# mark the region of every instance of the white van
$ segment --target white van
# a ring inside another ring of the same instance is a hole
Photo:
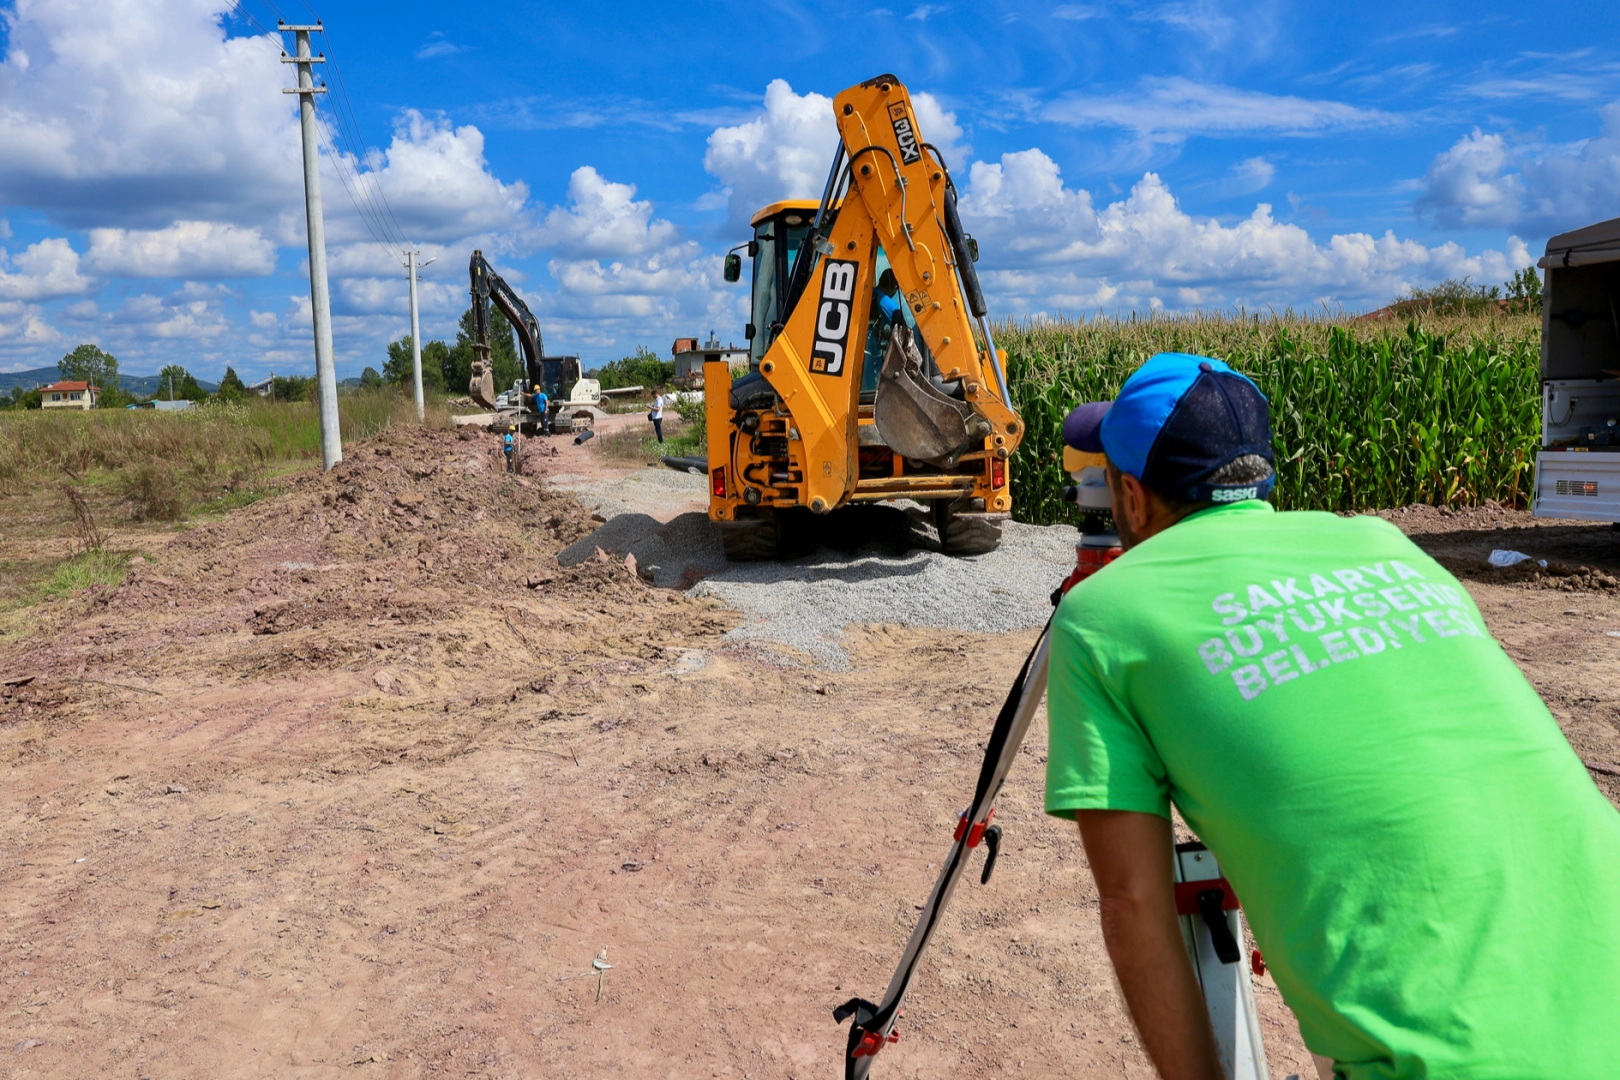
[[[1620,522],[1620,217],[1552,237],[1538,266],[1545,270],[1541,364],[1543,399],[1542,451],[1538,454],[1532,511],[1535,516]]]

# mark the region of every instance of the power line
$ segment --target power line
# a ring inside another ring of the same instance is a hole
[[[350,160],[370,163],[370,149],[360,132],[359,123],[335,60],[327,55],[326,61],[338,75],[338,95],[328,96],[328,102],[338,123],[336,135],[318,108],[317,117],[322,142],[351,204],[372,237],[393,261],[411,245],[389,204],[375,169],[367,168],[364,173]],[[254,35],[282,56],[284,49],[280,36],[266,27],[238,0],[230,0],[232,11],[256,31]],[[272,0],[257,0],[280,21],[284,21],[281,11]],[[330,36],[323,26],[321,32],[325,35],[330,52]],[[371,180],[369,187],[365,182],[366,175]]]
[[[361,206],[349,179],[349,164],[333,143],[330,131],[323,117],[317,111],[316,118],[321,139],[338,177],[358,215],[368,231],[390,260],[397,260],[398,255],[384,237],[385,230],[380,229],[380,221],[376,221],[373,214],[369,213]],[[358,185],[358,174],[354,178]]]
[[[370,164],[369,151],[360,128],[357,116],[350,101],[341,70],[335,59],[330,59],[331,66],[338,83],[339,95],[348,114],[363,151],[367,154],[366,161]],[[395,217],[373,168],[372,174],[377,193],[399,238],[404,246],[409,247],[409,242]],[[330,47],[330,33],[325,36]]]
[[[395,222],[391,233],[378,206],[378,200],[372,196],[372,190],[381,196],[381,188],[374,167],[363,174],[351,161],[366,161],[369,157],[369,149],[362,144],[362,154],[356,154],[348,134],[342,129],[343,116],[335,111],[339,124],[339,135],[333,135],[329,126],[327,132],[329,140],[335,144],[338,137],[342,138],[348,155],[343,164],[349,168],[355,180],[355,186],[365,200],[379,231],[392,242],[403,248],[408,247],[409,243]],[[372,181],[370,190],[363,182],[363,177],[369,175]]]

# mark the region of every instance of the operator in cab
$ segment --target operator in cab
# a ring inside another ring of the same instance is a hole
[[[1123,554],[1069,591],[1054,616],[1048,695],[1050,734],[1045,810],[1076,822],[1099,890],[1102,931],[1127,1003],[1160,1075],[1177,1080],[1219,1080],[1224,1075],[1179,925],[1172,884],[1172,803],[1216,857],[1245,907],[1253,933],[1324,1080],[1606,1080],[1620,1073],[1620,814],[1597,788],[1532,686],[1491,636],[1475,604],[1455,578],[1382,518],[1274,510],[1267,499],[1276,479],[1268,403],[1255,384],[1217,359],[1176,353],[1153,356],[1125,382],[1116,400],[1079,406],[1063,425],[1068,446],[1103,455]]]

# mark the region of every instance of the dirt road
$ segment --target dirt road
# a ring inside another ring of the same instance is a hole
[[[793,666],[765,649],[719,647],[738,616],[713,603],[650,588],[619,562],[601,559],[560,571],[551,555],[592,528],[587,509],[531,478],[507,478],[487,437],[394,431],[360,446],[334,474],[301,476],[288,493],[174,537],[117,590],[38,605],[34,632],[0,647],[0,1029],[0,1076],[221,1076],[822,1077],[836,1075],[843,1039],[829,1012],[848,996],[879,994],[947,844],[1009,674],[1034,635],[985,636],[884,626],[854,629],[849,671]],[[1074,831],[1039,813],[1043,733],[1027,746],[997,814],[1008,834],[993,884],[960,891],[882,1069],[893,1077],[1150,1077],[1121,1010],[1096,925],[1096,896]],[[1537,685],[1610,799],[1620,796],[1620,624],[1613,534],[1590,526],[1531,526],[1522,514],[1421,511],[1394,517],[1465,575],[1493,630]],[[1273,1076],[1310,1072],[1289,1014],[1266,979],[1259,991]],[[1492,547],[1515,547],[1552,563],[1548,569],[1484,570]]]

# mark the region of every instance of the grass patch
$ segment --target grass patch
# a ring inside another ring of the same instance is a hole
[[[665,442],[658,443],[650,423],[624,428],[605,435],[598,435],[590,444],[599,455],[618,465],[645,465],[661,463],[664,456],[705,456],[707,452],[706,435],[702,423],[693,424],[675,415],[674,410],[667,410],[664,422]]]
[[[607,434],[599,435],[589,443],[594,452],[611,462],[622,465],[645,465],[658,463],[662,450],[650,432],[650,423],[646,432],[639,427],[624,428]]]
[[[201,502],[193,508],[193,515],[216,517],[281,493],[285,489],[272,485],[266,485],[226,492],[218,497]]]
[[[130,558],[139,553],[127,551],[121,552],[96,550],[73,556],[59,563],[37,589],[35,599],[63,598],[98,585],[112,588],[120,584],[128,572]]]

